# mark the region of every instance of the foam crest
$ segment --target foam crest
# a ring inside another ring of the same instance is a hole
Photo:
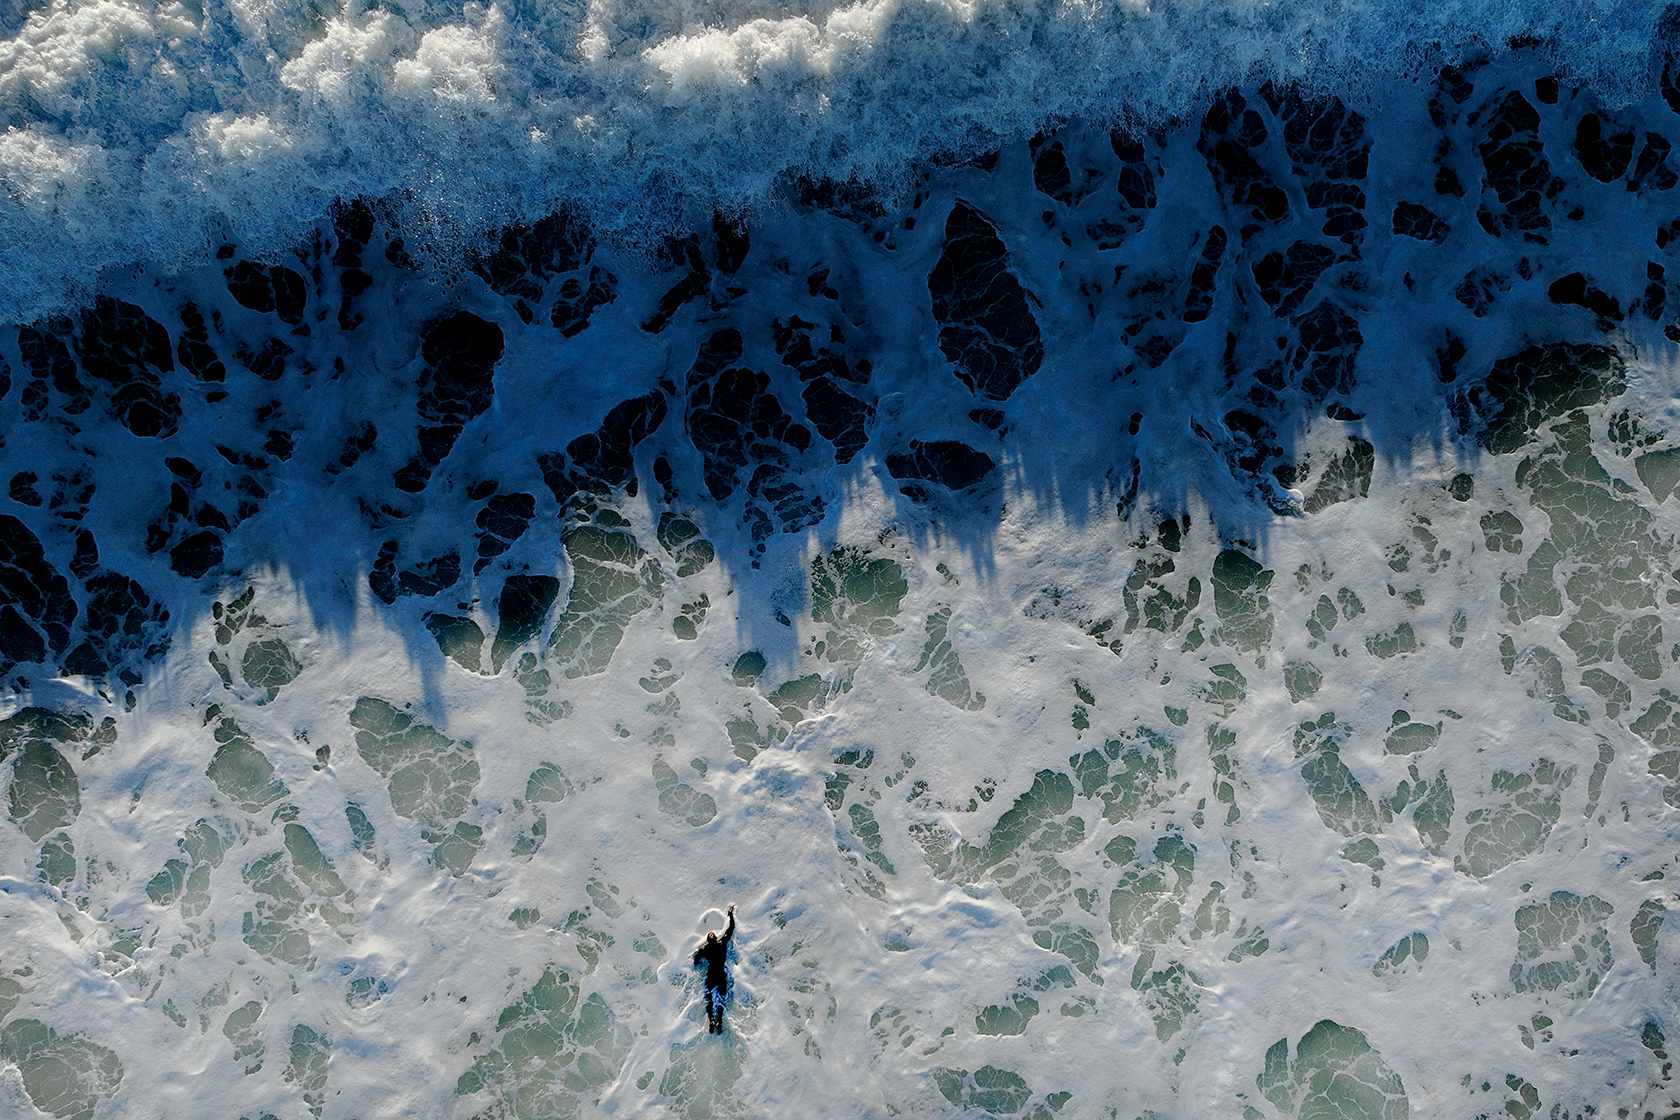
[[[918,158],[975,151],[1066,116],[1161,118],[1188,111],[1211,89],[1256,77],[1305,82],[1360,97],[1384,77],[1420,70],[1525,36],[1557,47],[1557,62],[1616,102],[1642,95],[1661,11],[1656,5],[1447,4],[1428,7],[1314,2],[1117,4],[882,0],[843,6],[756,2],[692,6],[663,3],[399,5],[352,3],[335,12],[313,3],[55,1],[12,24],[0,51],[0,104],[8,120],[0,160],[9,205],[0,226],[0,302],[14,317],[34,318],[97,284],[102,271],[144,260],[179,265],[227,236],[268,252],[294,241],[334,198],[385,197],[461,233],[442,237],[445,251],[508,217],[536,217],[565,203],[635,237],[680,212],[758,206],[789,176],[892,179]]]

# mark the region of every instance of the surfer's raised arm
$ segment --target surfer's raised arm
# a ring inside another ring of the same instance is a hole
[[[722,937],[722,942],[727,945],[732,938],[736,928],[735,911],[735,906],[732,904],[727,907],[728,919],[728,923],[725,931]]]

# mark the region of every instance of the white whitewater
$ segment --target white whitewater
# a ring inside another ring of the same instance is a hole
[[[1635,97],[1651,77],[1653,32],[1664,8],[1648,3],[1343,4],[1340,0],[1275,3],[954,3],[890,0],[804,9],[790,4],[540,3],[366,3],[79,0],[11,1],[0,19],[0,176],[10,203],[0,210],[0,307],[27,321],[93,289],[107,270],[189,263],[229,235],[262,254],[279,251],[303,234],[334,198],[385,198],[434,226],[443,257],[501,221],[538,218],[561,204],[582,208],[602,229],[623,226],[637,239],[669,226],[672,206],[753,208],[790,175],[899,179],[912,159],[974,152],[1072,115],[1156,120],[1189,111],[1222,86],[1254,79],[1302,80],[1356,96],[1381,77],[1420,74],[1526,35],[1544,40],[1555,61],[1617,102]]]
[[[133,575],[163,606],[108,639],[144,677],[23,651],[54,638],[24,583],[23,533],[0,539],[6,686],[0,709],[0,1113],[26,1118],[737,1117],[1659,1117],[1673,1114],[1680,791],[1680,344],[1663,331],[1673,187],[1641,191],[1555,159],[1545,236],[1523,237],[1491,199],[1440,190],[1430,87],[1399,81],[1368,87],[1367,239],[1285,295],[1263,279],[1268,251],[1319,239],[1321,218],[1291,181],[1288,218],[1254,233],[1197,146],[1204,105],[1124,158],[1106,123],[1147,80],[1140,56],[1225,60],[1159,77],[1148,110],[1181,111],[1230,76],[1402,70],[1536,28],[1554,45],[1493,59],[1443,128],[1468,136],[1511,89],[1533,92],[1548,154],[1568,150],[1592,91],[1540,97],[1562,45],[1579,75],[1621,90],[1641,144],[1673,118],[1651,75],[1653,8],[1449,7],[1431,18],[1332,6],[864,5],[816,12],[613,7],[324,10],[106,1],[13,13],[0,87],[18,122],[0,140],[10,196],[0,281],[24,330],[0,334],[0,506],[88,604],[100,567]],[[685,268],[604,243],[552,276],[426,272],[391,238],[473,241],[496,219],[572,199],[597,216],[640,194],[639,222],[686,198],[713,270],[660,321]],[[1041,341],[1043,362],[1000,393],[948,359],[937,276],[967,210],[992,237]],[[176,425],[150,435],[94,377],[93,320],[32,320],[93,280],[163,332]],[[415,389],[451,360],[428,332],[463,312],[497,329],[494,387],[412,482],[451,401]],[[871,419],[859,442],[778,424],[765,397],[821,426],[793,336],[841,357]],[[727,1035],[708,1037],[690,953],[732,902],[740,921]],[[1300,385],[1321,301],[1358,319],[1357,376],[1312,398]],[[901,208],[770,197],[780,176],[886,171],[910,186]],[[756,428],[730,442],[703,434],[732,328],[735,363],[764,377]],[[1146,163],[1162,188],[1149,213],[1099,247],[1118,170]],[[347,265],[332,199],[391,192],[401,204]],[[1094,201],[1056,201],[1033,130],[1046,118],[1097,109],[1055,135]],[[751,203],[751,252],[724,270],[711,206]],[[914,457],[957,441],[997,468],[948,486]],[[615,405],[654,400],[662,418],[612,451]],[[1389,233],[1419,199],[1446,216],[1437,235]],[[195,331],[216,344],[222,373],[187,372]],[[935,167],[910,156],[984,147],[997,158]],[[605,270],[613,294],[566,320]],[[280,263],[307,293],[289,320]]]

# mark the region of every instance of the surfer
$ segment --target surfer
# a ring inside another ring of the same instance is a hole
[[[692,957],[695,967],[705,964],[706,969],[705,992],[709,1029],[709,1033],[723,1034],[723,1013],[727,996],[729,979],[727,967],[728,947],[735,931],[734,904],[728,907],[728,924],[721,937],[716,931],[708,931],[705,941]]]

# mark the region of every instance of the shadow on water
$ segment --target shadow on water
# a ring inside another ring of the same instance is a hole
[[[103,679],[111,703],[132,705],[147,666],[209,613],[218,648],[207,653],[226,685],[271,696],[299,672],[294,651],[237,597],[253,572],[284,573],[320,632],[348,646],[370,608],[387,620],[430,686],[451,660],[471,673],[516,678],[548,720],[564,715],[564,688],[604,670],[631,621],[662,609],[676,638],[691,639],[732,594],[738,649],[763,655],[758,673],[789,675],[811,652],[805,617],[869,629],[872,596],[899,596],[867,558],[900,542],[961,553],[983,581],[996,579],[997,534],[1028,510],[1082,531],[1107,522],[1118,544],[1173,540],[1204,517],[1220,544],[1262,561],[1279,519],[1326,519],[1366,494],[1379,467],[1437,459],[1443,483],[1474,464],[1504,408],[1550,376],[1533,345],[1600,336],[1625,353],[1666,348],[1663,197],[1677,182],[1659,132],[1674,129],[1667,87],[1616,117],[1517,53],[1391,92],[1379,117],[1270,87],[1227,91],[1198,121],[1151,133],[1078,122],[958,166],[927,167],[909,207],[890,213],[861,185],[808,181],[749,229],[722,219],[668,245],[655,270],[617,258],[564,213],[507,231],[471,276],[422,276],[375,204],[341,205],[291,261],[252,261],[227,244],[212,267],[169,281],[127,281],[75,316],[32,324],[2,338],[9,500],[1,525],[3,670],[17,695],[44,697],[40,677]],[[1600,351],[1577,347],[1570,369],[1598,368]]]

